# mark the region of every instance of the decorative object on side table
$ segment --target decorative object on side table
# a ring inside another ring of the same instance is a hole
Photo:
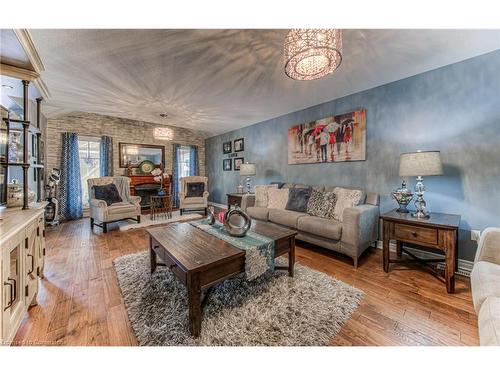
[[[254,176],[256,173],[256,168],[255,164],[246,162],[248,163],[241,164],[239,174],[240,172],[240,176],[246,176],[246,190],[247,194],[251,194],[251,183],[250,185],[251,180],[250,176]]]
[[[163,172],[161,168],[156,168],[151,171],[151,173],[154,177],[154,181],[158,182],[160,183],[160,187],[158,190],[158,194],[159,196],[163,196],[167,195],[167,193],[164,188],[164,179],[168,177],[168,173],[164,172]]]
[[[408,189],[405,181],[403,179],[402,186],[395,191],[391,193],[392,197],[396,200],[399,205],[397,212],[404,213],[408,213],[407,205],[410,203],[413,198],[413,192],[412,192]]]
[[[400,154],[400,165],[399,176],[417,176],[417,182],[415,188],[415,193],[417,197],[415,202],[416,212],[411,215],[421,219],[428,219],[430,215],[426,208],[426,203],[423,197],[425,191],[425,187],[423,183],[423,176],[429,176],[442,175],[443,173],[441,160],[439,151],[418,151],[416,152]]]
[[[250,228],[252,223],[250,216],[240,209],[237,204],[236,207],[227,211],[224,216],[224,222],[223,222],[225,230],[232,236],[237,237],[244,237]]]

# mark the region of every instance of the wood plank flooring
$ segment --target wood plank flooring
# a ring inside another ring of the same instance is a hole
[[[113,258],[147,249],[148,238],[144,228],[122,232],[117,230],[116,224],[110,225],[109,232],[104,234],[97,228],[93,234],[90,230],[88,218],[66,223],[47,230],[45,278],[40,283],[37,306],[32,307],[25,316],[12,345],[137,345],[137,341],[129,323],[112,263]],[[359,307],[333,340],[332,345],[364,346],[371,345],[478,345],[477,318],[473,309],[468,279],[459,277],[456,284],[456,295],[447,295],[445,286],[429,274],[421,270],[391,266],[391,273],[385,274],[382,268],[382,251],[375,249],[368,250],[360,260],[358,269],[354,269],[350,259],[298,241],[296,254],[297,262],[325,273],[365,291],[365,296]]]

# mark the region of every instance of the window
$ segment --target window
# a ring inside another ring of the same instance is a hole
[[[180,146],[179,151],[178,159],[179,169],[179,178],[184,177],[190,176],[190,157],[191,151],[190,153],[191,147],[189,146]]]
[[[79,142],[79,153],[80,169],[82,192],[82,202],[84,207],[88,207],[89,194],[88,190],[87,181],[90,178],[96,178],[100,177],[100,139],[91,137],[80,137]]]

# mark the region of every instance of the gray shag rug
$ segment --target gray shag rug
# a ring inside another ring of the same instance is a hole
[[[363,296],[363,292],[351,286],[305,266],[296,263],[294,279],[289,277],[286,271],[276,271],[272,274],[266,274],[250,282],[246,281],[244,275],[227,280],[212,289],[203,311],[201,336],[195,339],[190,336],[188,326],[187,292],[185,288],[166,267],[159,266],[153,275],[150,275],[149,251],[118,257],[114,264],[130,321],[140,345],[158,345],[163,346],[184,345],[231,346],[311,346],[328,345],[340,330],[342,325],[356,309]]]

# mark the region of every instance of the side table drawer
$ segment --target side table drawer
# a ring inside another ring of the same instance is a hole
[[[431,228],[420,227],[401,224],[396,223],[394,226],[394,235],[397,240],[406,241],[415,241],[435,245],[438,243],[438,233],[437,229]]]

